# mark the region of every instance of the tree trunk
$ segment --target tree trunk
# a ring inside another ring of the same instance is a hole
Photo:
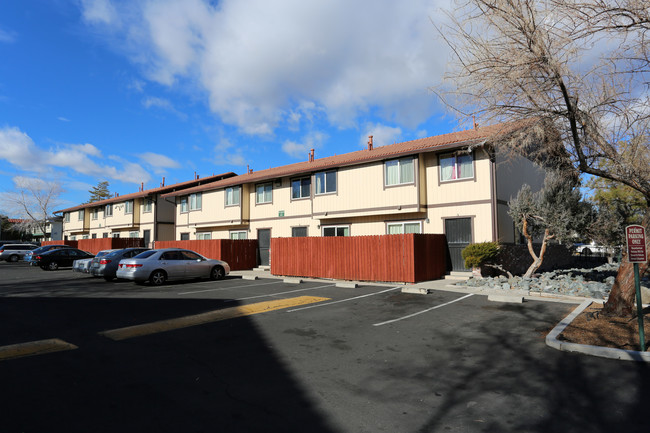
[[[603,308],[602,313],[607,316],[626,317],[632,317],[636,316],[635,301],[636,296],[633,265],[627,261],[627,252],[624,251],[619,269],[608,299]],[[650,213],[644,219],[642,224],[646,230],[646,251],[650,251],[650,238],[648,231],[650,224]],[[641,277],[648,271],[648,262],[639,264],[639,273]]]
[[[548,239],[550,239],[550,233],[549,229],[546,229],[543,238],[539,256],[535,254],[533,246],[533,241],[532,236],[528,235],[526,231],[527,244],[528,248],[530,254],[533,259],[533,262],[523,276],[523,278],[528,278],[532,277],[533,273],[542,265],[543,260],[547,247]],[[524,229],[527,230],[527,226],[526,222],[524,222]]]

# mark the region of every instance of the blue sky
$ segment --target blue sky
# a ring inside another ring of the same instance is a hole
[[[258,170],[306,160],[310,148],[315,148],[316,158],[360,150],[371,134],[378,146],[457,130],[457,121],[447,114],[428,88],[439,84],[449,56],[430,20],[438,20],[447,0],[356,0],[305,1],[301,0],[152,0],[148,1],[82,0],[25,0],[0,2],[0,193],[11,191],[22,181],[60,182],[64,189],[58,209],[88,201],[90,187],[108,180],[111,192],[125,194],[137,191],[142,182],[147,189],[159,186],[164,175],[167,184],[230,171],[245,173],[247,165]],[[8,213],[0,202],[0,213]]]

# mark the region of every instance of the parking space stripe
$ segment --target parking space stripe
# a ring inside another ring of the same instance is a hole
[[[100,332],[99,334],[111,339],[117,341],[169,331],[229,319],[277,310],[292,307],[298,305],[302,305],[330,300],[329,298],[302,296],[292,298],[263,302],[217,310],[199,314],[138,325]]]
[[[178,293],[178,295],[183,295],[200,293],[214,291],[226,290],[230,289],[235,290],[240,288],[238,287],[224,287],[222,288],[217,288],[195,291]],[[280,280],[268,283],[254,284],[242,286],[243,288],[262,286],[276,284],[280,284],[284,281]]]
[[[59,339],[48,339],[5,346],[0,347],[0,361],[8,360],[17,358],[44,354],[77,349],[78,347],[72,344]]]
[[[223,302],[236,302],[238,301],[254,299],[282,295],[299,292],[306,291],[314,290],[329,287],[333,287],[335,284],[330,284],[309,288],[299,289],[288,291],[258,295],[240,298],[230,300],[226,300]]]
[[[438,305],[428,309],[421,311],[399,318],[379,323],[374,324],[373,326],[380,326],[392,323],[406,319],[437,309],[454,303],[460,301],[469,297],[473,296],[473,294],[469,294],[462,297],[443,304]]]
[[[286,311],[289,312],[293,312],[312,308],[331,305],[335,304],[354,300],[367,297],[392,291],[402,289],[400,287],[393,288],[381,291],[345,299],[312,306],[293,309]]]

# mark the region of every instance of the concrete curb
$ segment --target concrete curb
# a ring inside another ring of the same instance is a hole
[[[590,300],[585,300],[570,314],[557,325],[546,337],[546,344],[551,347],[561,351],[574,352],[605,358],[629,361],[650,362],[650,352],[643,352],[597,346],[585,345],[559,341],[558,337],[570,323],[593,302]]]
[[[487,300],[488,298],[488,301],[508,303],[523,303],[524,301],[524,297],[522,296],[505,295],[493,294],[489,294]]]

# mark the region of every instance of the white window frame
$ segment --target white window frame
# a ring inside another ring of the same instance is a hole
[[[133,204],[134,206],[133,200],[128,200],[124,202],[124,211],[125,215],[132,214],[133,212]]]
[[[302,177],[298,178],[291,179],[291,200],[297,200],[306,199],[311,197],[311,177]],[[303,181],[308,180],[308,190],[306,195],[303,195]],[[294,182],[298,182],[298,189],[299,193],[298,197],[294,196]]]
[[[104,209],[104,217],[112,217],[113,215],[113,205],[111,204],[107,204]]]
[[[140,235],[139,231],[130,231],[129,234],[129,238],[136,238],[140,237]]]
[[[328,170],[326,171],[319,172],[314,175],[315,181],[315,195],[333,194],[337,193],[338,187],[337,170]],[[328,184],[327,180],[329,176],[327,175],[334,175],[334,190],[328,190]]]
[[[64,215],[64,222],[69,223],[70,221],[70,212],[66,212]]]
[[[239,206],[241,202],[241,186],[235,186],[231,187],[227,187],[224,192],[225,196],[225,206]]]
[[[444,154],[439,156],[439,170],[440,174],[439,176],[440,182],[451,182],[461,180],[473,179],[475,175],[474,171],[474,157],[473,153],[460,152],[456,152],[451,154]],[[461,167],[459,164],[459,158],[469,158],[470,160],[471,174],[462,176]],[[443,178],[444,172],[446,169],[443,165],[443,160],[452,160],[452,163],[450,167],[451,171],[450,178]]]
[[[398,222],[390,222],[386,224],[386,234],[391,234],[390,231],[390,227],[393,226],[393,227],[400,226],[401,228],[400,233],[391,233],[394,234],[405,234],[405,226],[408,224],[412,224],[410,225],[416,224],[420,227],[418,232],[411,232],[414,233],[421,234],[423,229],[422,225],[422,221],[400,221]]]
[[[144,198],[143,201],[143,213],[151,213],[153,209],[153,200],[149,198]]]
[[[211,240],[212,238],[212,233],[210,232],[196,232],[196,239],[199,240]]]
[[[325,226],[321,226],[321,236],[326,238],[325,234],[325,230],[328,229],[334,228],[335,229],[335,233],[334,237],[349,237],[350,235],[350,225],[329,225]],[[347,229],[347,235],[343,234],[344,235],[339,235],[339,229]]]
[[[402,158],[389,160],[384,163],[385,186],[393,186],[409,184],[415,184],[415,158],[412,156]],[[410,180],[403,172],[403,166],[407,161],[410,162],[411,167]],[[391,177],[394,177],[389,174],[389,167],[396,167],[397,171],[395,181],[391,182]]]
[[[273,182],[265,182],[267,183],[256,184],[256,204],[265,204],[272,203],[273,199]],[[261,195],[262,199],[260,202],[260,188],[262,188]],[[267,186],[269,188],[267,191]]]
[[[85,211],[86,210],[82,209],[78,211],[78,221],[83,221],[85,216]]]
[[[98,219],[98,215],[99,209],[97,208],[92,208],[91,211],[91,218],[92,220],[96,220]]]
[[[201,210],[202,208],[202,194],[203,193],[199,192],[198,193],[194,193],[189,195],[189,200],[188,198],[189,205],[189,209],[190,211],[194,211]]]
[[[248,232],[245,230],[231,230],[229,234],[229,238],[232,240],[242,240],[248,239]]]
[[[184,196],[180,198],[179,209],[180,207],[180,213],[187,213],[188,211],[188,196]]]

